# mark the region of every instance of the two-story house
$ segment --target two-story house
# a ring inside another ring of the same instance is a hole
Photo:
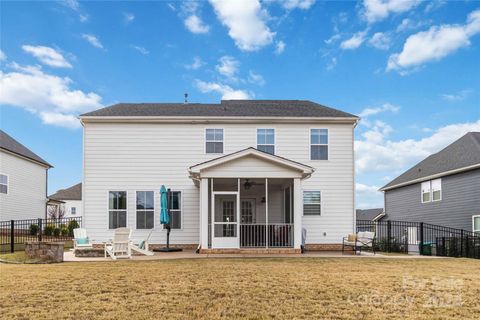
[[[480,233],[480,132],[469,132],[439,152],[431,155],[408,170],[379,190],[384,191],[385,201],[385,210],[386,218],[390,220],[415,221],[462,229]]]
[[[0,220],[11,220],[45,218],[46,216],[47,188],[48,170],[53,167],[46,161],[2,130],[0,130]]]
[[[166,232],[159,223],[160,198],[159,189],[163,184],[172,191],[172,225],[171,244],[179,246],[200,247],[202,252],[218,249],[284,248],[298,253],[302,239],[302,228],[306,228],[306,248],[338,249],[343,236],[355,230],[354,186],[354,130],[359,118],[351,114],[308,101],[290,100],[223,100],[217,104],[173,103],[118,104],[79,116],[83,126],[83,193],[84,224],[92,238],[100,241],[110,239],[115,228],[126,227],[133,229],[133,239],[142,240],[154,229],[149,240],[154,244],[165,244]]]

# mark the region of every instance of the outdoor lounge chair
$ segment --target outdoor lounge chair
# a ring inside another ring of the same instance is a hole
[[[131,230],[128,228],[119,228],[114,230],[114,236],[113,240],[105,243],[104,253],[106,259],[107,254],[114,260],[122,258],[126,258],[130,259],[132,258],[131,253],[131,239],[130,241],[131,234]]]
[[[357,249],[361,254],[362,248],[371,248],[374,254],[376,254],[375,249],[375,232],[364,231],[366,232],[359,232],[356,234],[349,234],[348,237],[343,237],[342,250],[342,254],[346,247],[352,247],[356,255]]]
[[[145,240],[141,241],[140,243],[136,244],[132,242],[130,243],[131,249],[132,250],[145,255],[149,256],[153,256],[154,254],[155,253],[149,250],[149,245],[148,241],[153,231],[153,229],[152,229]]]
[[[74,236],[73,243],[74,247],[74,251],[78,249],[85,248],[93,248],[92,243],[90,239],[88,238],[86,229],[82,228],[77,228],[73,230]]]

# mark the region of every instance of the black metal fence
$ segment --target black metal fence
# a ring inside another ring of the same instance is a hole
[[[29,241],[67,241],[73,239],[73,229],[81,227],[81,217],[75,217],[69,218],[52,219],[54,218],[44,219],[41,218],[35,219],[0,221],[0,252],[13,252],[24,249],[25,243]]]
[[[375,232],[375,237],[376,241],[375,246],[378,251],[440,256],[455,257],[463,257],[480,259],[480,234],[471,232],[466,230],[452,228],[420,222],[394,221],[388,220],[377,222],[366,220],[357,220],[357,232],[366,231],[370,231]]]

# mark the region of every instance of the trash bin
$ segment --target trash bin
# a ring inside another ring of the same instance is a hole
[[[431,256],[432,254],[432,250],[433,242],[424,242],[423,245],[423,255],[426,255]]]

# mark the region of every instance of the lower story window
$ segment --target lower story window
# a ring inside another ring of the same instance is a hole
[[[127,191],[109,191],[109,229],[114,229],[122,227],[126,227],[127,215]]]
[[[136,196],[136,229],[150,229],[154,228],[154,191],[137,191]]]
[[[182,227],[182,206],[181,191],[171,191],[170,196],[169,202],[170,210],[170,216],[171,218],[170,225],[172,229],[181,229]]]
[[[480,215],[476,215],[478,216],[473,216],[473,232],[475,232],[480,233]]]
[[[321,215],[321,192],[319,191],[304,191],[303,194],[303,214],[306,215]]]
[[[71,215],[76,215],[76,207],[71,207]]]

